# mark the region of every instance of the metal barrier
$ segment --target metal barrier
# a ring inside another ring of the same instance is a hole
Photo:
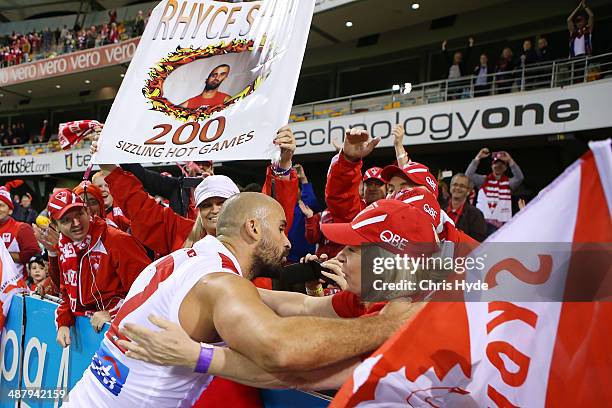
[[[494,73],[483,76],[483,84],[477,83],[477,76],[473,75],[451,80],[442,80],[413,85],[405,92],[395,89],[378,91],[325,100],[294,106],[291,113],[291,121],[296,122],[367,112],[456,100],[516,92],[520,92],[567,86],[568,85],[598,80],[612,75],[612,53],[599,55],[557,60],[552,62],[524,65],[514,70]]]
[[[384,110],[493,95],[538,90],[594,81],[612,76],[612,52],[596,56],[557,60],[546,63],[525,65],[511,71],[499,72],[486,75],[485,85],[478,85],[476,76],[467,76],[453,80],[441,80],[412,85],[408,93],[401,90],[384,90],[325,100],[293,106],[289,122],[298,122],[367,112]],[[58,141],[42,144],[32,144],[4,147],[0,147],[0,156],[19,156],[43,154],[61,150]],[[91,142],[85,141],[76,148],[88,148]]]

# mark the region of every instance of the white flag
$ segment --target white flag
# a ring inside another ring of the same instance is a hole
[[[94,159],[96,163],[122,163],[214,160],[218,161],[273,158],[278,152],[272,141],[278,129],[287,123],[291,108],[316,0],[270,0],[236,3],[229,3],[206,0],[164,0],[154,9],[110,112],[100,139],[98,153]]]

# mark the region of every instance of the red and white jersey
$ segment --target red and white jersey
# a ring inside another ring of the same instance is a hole
[[[191,407],[213,378],[209,375],[196,373],[191,368],[159,366],[132,359],[124,355],[123,350],[115,343],[119,339],[125,339],[118,331],[127,321],[156,331],[160,330],[147,320],[149,315],[155,314],[175,323],[179,323],[179,309],[185,296],[202,277],[210,273],[223,272],[242,275],[238,262],[228,249],[214,237],[207,236],[195,244],[192,249],[180,249],[148,266],[134,282],[121,308],[117,314],[98,351],[94,354],[90,366],[70,393],[69,402],[62,407],[84,407],[89,406],[119,408],[129,408],[149,406],[160,407]]]

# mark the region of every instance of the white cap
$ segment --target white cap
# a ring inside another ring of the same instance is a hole
[[[213,175],[205,178],[197,187],[194,192],[196,207],[197,207],[204,201],[209,198],[214,197],[228,198],[240,192],[236,185],[229,177],[222,175]]]

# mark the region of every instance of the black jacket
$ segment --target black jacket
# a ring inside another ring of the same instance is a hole
[[[456,227],[471,237],[480,242],[485,241],[487,229],[483,214],[478,208],[466,202],[462,213],[457,223]]]
[[[153,196],[159,195],[169,200],[169,205],[176,214],[186,217],[188,214],[191,196],[191,188],[195,188],[203,180],[200,178],[178,177],[170,177],[164,176],[154,171],[146,169],[141,164],[122,164],[121,167],[125,170],[130,172],[140,180],[146,192]]]

